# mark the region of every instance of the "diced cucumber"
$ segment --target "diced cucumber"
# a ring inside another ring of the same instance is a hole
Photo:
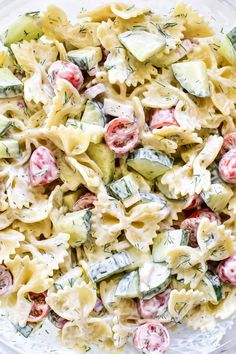
[[[91,100],[88,100],[86,104],[85,109],[83,115],[81,119],[81,122],[86,123],[97,125],[103,127],[105,126],[105,118],[102,109],[101,105],[98,105],[100,104],[96,102]]]
[[[169,186],[161,183],[161,178],[158,178],[156,182],[156,185],[159,190],[166,198],[171,199],[177,200],[181,198],[181,194],[175,195],[174,192],[172,192],[169,188]]]
[[[174,75],[176,79],[181,85],[185,89],[191,94],[198,97],[209,97],[210,95],[209,85],[206,65],[204,62],[199,60],[200,61],[191,61],[172,64],[172,68]]]
[[[209,172],[210,170],[211,176],[211,182],[212,184],[219,183],[223,183],[222,179],[220,177],[218,165],[216,163],[212,163],[208,168]]]
[[[119,35],[119,39],[126,48],[135,58],[141,62],[143,62],[154,55],[162,50],[165,46],[166,42],[164,37],[151,33],[141,30],[135,30],[133,31],[127,31]]]
[[[134,110],[132,105],[128,103],[123,103],[114,99],[106,98],[104,100],[104,108],[103,106],[104,112],[107,116],[108,115],[115,117],[120,117],[125,118],[132,119],[134,114]]]
[[[13,139],[3,139],[1,140],[0,141],[0,158],[15,158],[19,156],[20,154],[19,142]]]
[[[167,202],[157,194],[145,192],[140,192],[141,201],[144,203],[153,202],[155,202],[160,204],[164,207],[163,208],[167,206]]]
[[[115,155],[113,151],[111,151],[105,143],[93,144],[91,143],[88,148],[86,152],[91,159],[96,163],[102,172],[103,176],[102,178],[105,184],[107,184],[112,181],[114,176],[115,170]]]
[[[169,230],[158,234],[156,238],[154,240],[152,252],[153,260],[155,262],[162,262],[166,261],[167,253],[172,248],[184,245],[187,245],[189,240],[189,232],[186,230],[177,229],[175,230]]]
[[[23,83],[7,68],[0,68],[0,98],[4,98],[8,97],[9,98],[18,96],[23,95]]]
[[[236,27],[234,27],[223,39],[220,47],[219,52],[222,56],[228,60],[230,64],[235,65],[236,65]]]
[[[213,183],[215,184],[211,184],[210,190],[206,191],[205,191],[200,194],[202,198],[206,204],[212,211],[217,212],[221,212],[226,206],[233,195],[233,193],[230,187],[223,183]]]
[[[165,263],[155,263],[151,262],[149,263],[144,263],[139,269],[140,289],[141,295],[147,299],[148,299],[164,291],[168,285],[169,285],[171,280],[171,276],[170,271]]]
[[[73,211],[73,207],[75,203],[79,198],[82,194],[82,190],[78,190],[74,192],[69,192],[63,196],[63,204],[67,207],[69,211]]]
[[[29,41],[33,39],[39,39],[43,34],[43,33],[40,27],[39,20],[39,13],[38,11],[36,12],[28,13],[19,17],[5,32],[2,36],[1,39],[3,43],[5,46],[9,46],[14,43],[20,42],[24,40],[28,40]]]
[[[113,275],[121,272],[124,270],[133,263],[133,261],[127,252],[120,252],[122,253],[117,253],[103,261],[90,265],[88,269],[88,274],[91,280],[91,281],[96,282],[95,283],[105,279]]]
[[[70,234],[70,238],[69,242],[72,247],[77,247],[79,246],[86,241],[87,237],[90,235],[91,227],[91,211],[88,209],[84,209],[84,210],[68,213],[60,217],[58,225],[60,231]]]
[[[85,123],[82,122],[77,119],[71,118],[69,118],[66,123],[66,126],[72,126],[76,128],[80,128],[82,131],[86,131],[90,133],[91,134],[90,141],[95,144],[96,144],[100,143],[103,139],[104,135],[104,128],[97,125]]]
[[[108,190],[111,194],[114,197],[122,201],[125,206],[125,207],[129,207],[135,203],[140,200],[139,189],[139,185],[131,174],[127,175],[116,181],[115,181],[108,185]]]
[[[198,286],[197,290],[203,292],[206,301],[209,301],[215,304],[222,300],[224,296],[224,290],[217,275],[214,274],[209,271],[208,270]]]
[[[152,180],[159,176],[163,174],[172,167],[173,163],[173,159],[161,152],[146,148],[141,148],[136,150],[130,154],[127,161],[127,165],[131,167],[142,175],[146,178]]]
[[[0,117],[0,136],[3,136],[8,129],[12,126],[11,120],[8,118],[2,115]]]
[[[82,70],[88,71],[94,68],[102,59],[102,51],[100,47],[86,47],[81,49],[69,51],[67,54],[68,55],[68,59],[75,64]]]
[[[115,296],[123,298],[135,298],[140,296],[139,285],[139,279],[138,270],[137,272],[136,270],[129,273],[125,274],[123,278],[119,281],[115,294]]]
[[[34,329],[36,327],[30,324],[27,324],[23,327],[22,327],[18,324],[13,324],[15,328],[17,331],[18,332],[22,334],[25,338],[28,338]]]

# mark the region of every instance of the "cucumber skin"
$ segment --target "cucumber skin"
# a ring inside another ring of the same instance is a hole
[[[215,292],[217,300],[218,301],[222,300],[224,296],[223,287],[222,287],[219,279],[216,275],[212,274],[208,271],[206,274],[206,276],[210,281],[211,282]]]
[[[20,152],[19,144],[18,141],[11,139],[2,139],[4,140],[0,140],[0,158],[6,158],[4,159],[11,158],[15,158],[19,156]]]
[[[4,135],[8,129],[12,126],[12,124],[10,120],[10,119],[4,117],[0,117],[0,137]]]
[[[136,193],[138,189],[139,188],[131,190],[133,186],[129,183],[129,179],[128,176],[125,176],[118,180],[113,182],[107,186],[108,190],[113,197],[120,200],[124,200],[130,197]],[[135,180],[134,183],[135,185]]]
[[[87,48],[87,56],[88,54],[90,57],[90,61],[95,58],[97,60],[93,60],[93,63],[94,65],[90,65],[88,58],[86,56],[85,50],[86,48],[84,48],[83,53],[79,50],[73,50],[67,53],[68,57],[68,59],[80,68],[81,70],[88,71],[92,69],[93,69],[96,64],[102,60],[102,52],[100,47],[89,47],[91,48]],[[79,55],[80,56],[76,56],[76,51]],[[90,54],[89,52],[90,50]],[[93,54],[92,52],[93,50]],[[84,55],[84,59],[83,57]]]
[[[21,96],[23,95],[24,89],[23,84],[14,85],[10,85],[5,87],[1,86],[1,81],[0,84],[0,98],[10,98],[14,97]]]
[[[235,27],[226,35],[227,37],[230,41],[235,51],[236,51],[236,27]]]

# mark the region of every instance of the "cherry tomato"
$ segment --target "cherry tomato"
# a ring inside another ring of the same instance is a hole
[[[157,129],[161,128],[165,126],[178,125],[178,124],[174,116],[174,110],[173,108],[171,109],[155,109],[151,116],[150,123],[151,130],[152,129]]]
[[[186,230],[190,231],[189,245],[192,247],[198,247],[197,240],[197,231],[202,218],[206,217],[207,218],[211,221],[216,221],[220,222],[220,219],[218,215],[214,213],[207,209],[202,209],[198,211],[197,211],[192,214],[181,223],[180,228]]]
[[[86,193],[86,194],[80,197],[76,202],[73,207],[73,211],[77,211],[82,210],[88,208],[94,208],[94,203],[97,199],[96,195],[95,195],[91,193]]]
[[[222,179],[226,182],[232,184],[236,184],[236,147],[235,149],[231,149],[231,150],[224,154],[219,163],[219,172]]]
[[[10,288],[11,287],[13,283],[13,279],[12,275],[8,269],[3,265],[0,265],[0,296],[5,294],[9,292]]]
[[[182,209],[186,211],[188,210],[191,210],[199,207],[203,204],[203,200],[200,195],[196,194],[192,196],[189,196],[188,200],[187,198],[184,208]]]
[[[28,295],[30,300],[33,302],[30,314],[29,313],[28,322],[30,322],[35,323],[43,320],[48,314],[50,310],[50,308],[48,304],[47,304],[45,300],[46,296],[46,292],[40,293],[36,293],[30,292]]]
[[[234,133],[230,133],[225,136],[224,137],[223,145],[222,146],[221,151],[222,155],[226,153],[228,151],[232,149],[236,148],[236,132],[232,132]]]
[[[164,314],[168,305],[168,302],[171,290],[170,289],[166,289],[163,293],[157,295],[152,298],[147,300],[143,299],[138,299],[137,302],[137,309],[139,314],[141,318],[150,319],[157,318],[155,317],[160,316]]]
[[[160,323],[156,321],[146,323],[138,327],[138,328],[134,334],[133,341],[135,347],[139,351],[145,354],[165,354],[168,348],[170,339],[169,340],[169,335],[167,329]]]
[[[97,298],[97,300],[93,310],[95,312],[98,314],[104,309],[104,305],[101,299],[99,298]]]
[[[59,173],[57,167],[55,159],[50,150],[43,146],[40,146],[33,152],[30,159],[29,168],[29,173],[30,181],[33,186],[44,185],[50,183],[55,180],[59,177]]]
[[[116,153],[122,155],[127,153],[133,150],[138,141],[139,137],[139,128],[136,122],[132,122],[127,118],[116,118],[111,121],[106,127],[105,140],[108,147]]]
[[[220,262],[217,268],[217,273],[221,281],[225,283],[228,283],[232,285],[236,285],[236,254],[233,254],[233,255],[226,259]]]
[[[51,65],[48,71],[48,76],[52,86],[55,86],[58,79],[63,79],[69,82],[78,90],[80,89],[83,84],[84,80],[83,75],[81,71],[78,66],[70,62],[69,62],[58,60]]]
[[[53,325],[59,329],[62,329],[65,324],[66,323],[69,321],[61,317],[55,312],[52,310],[51,309],[48,315],[48,318]]]

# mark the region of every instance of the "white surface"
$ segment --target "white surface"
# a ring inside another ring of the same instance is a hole
[[[206,354],[211,353],[218,354],[223,353],[231,354],[236,353],[236,339],[234,334],[236,327],[233,323],[236,319],[236,315],[225,322],[219,322],[214,330],[206,333],[194,332],[181,326],[175,331],[171,333],[171,347],[167,354]],[[77,352],[70,350],[62,349],[57,338],[57,330],[47,321],[40,330],[27,339],[17,333],[9,321],[4,317],[0,317],[0,354],[73,354]],[[49,4],[53,3],[63,8],[73,20],[82,8],[86,9],[110,2],[109,0],[48,0],[35,1],[31,0],[4,0],[0,1],[1,9],[0,22],[2,30],[20,14],[31,11],[42,10]],[[185,0],[187,2],[208,18],[216,29],[226,31],[233,27],[235,23],[236,13],[236,0]],[[121,0],[120,2],[139,5],[151,8],[157,12],[159,11],[166,13],[174,6],[177,1],[173,0],[132,0],[134,1]],[[135,352],[129,347],[126,353],[131,354]],[[112,354],[116,354],[113,350]]]

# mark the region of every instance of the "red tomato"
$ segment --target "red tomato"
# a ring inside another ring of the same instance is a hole
[[[203,203],[203,201],[200,195],[196,194],[192,196],[189,196],[188,200],[187,198],[184,208],[182,209],[186,211],[188,210],[190,210],[200,207]]]
[[[59,329],[62,329],[65,324],[66,323],[69,321],[61,317],[56,313],[52,310],[51,309],[48,315],[48,318],[53,325]]]
[[[143,299],[138,299],[137,302],[137,309],[139,314],[141,318],[150,319],[156,318],[158,316],[162,316],[165,312],[168,306],[168,302],[171,290],[170,289],[166,289],[163,293],[157,295],[152,298],[147,300]]]
[[[111,121],[106,127],[105,140],[108,147],[116,153],[122,155],[127,153],[133,150],[138,141],[139,137],[139,128],[136,122],[132,122],[127,118],[116,118]]]
[[[83,75],[81,71],[78,66],[70,62],[69,62],[58,60],[51,65],[48,71],[48,76],[50,81],[53,86],[55,86],[58,79],[63,79],[69,82],[78,90],[80,89],[83,84],[84,80]]]
[[[232,184],[236,184],[236,148],[234,149],[232,149],[225,154],[224,154],[219,163],[219,172],[222,179],[226,182]]]
[[[161,128],[165,126],[178,125],[178,124],[174,116],[174,110],[173,108],[171,109],[155,109],[151,115],[150,124],[151,129],[157,129]]]
[[[28,322],[30,322],[35,323],[43,320],[48,314],[50,310],[50,309],[49,305],[45,302],[46,294],[46,292],[40,293],[36,293],[30,292],[28,295],[31,301],[33,302],[30,314],[29,313]]]
[[[217,268],[217,272],[219,277],[222,282],[231,284],[232,285],[236,285],[236,254],[233,254],[233,255],[226,259],[220,262]]]
[[[136,349],[145,354],[165,354],[168,348],[170,339],[169,340],[169,335],[167,329],[160,323],[156,321],[146,323],[138,327],[138,328],[134,334],[133,341],[134,345]]]
[[[4,265],[0,265],[0,296],[4,295],[9,292],[10,289],[13,283],[13,281],[12,274],[7,269]]]
[[[57,167],[55,159],[50,150],[43,146],[40,146],[33,152],[30,159],[29,168],[29,173],[30,181],[33,186],[44,185],[50,183],[55,180],[59,177],[59,173]]]
[[[225,136],[224,135],[224,139],[223,144],[221,150],[222,155],[226,153],[228,151],[234,148],[236,148],[236,132],[232,132],[234,133],[230,133]]]
[[[95,195],[92,193],[86,193],[86,194],[80,197],[76,202],[73,207],[73,211],[77,211],[82,210],[88,208],[94,208],[94,203],[97,199],[96,195]]]
[[[220,219],[218,215],[214,213],[207,209],[202,209],[198,211],[197,211],[192,214],[181,223],[180,228],[186,230],[190,231],[189,245],[192,247],[198,247],[197,240],[197,231],[202,218],[206,217],[207,218],[211,221],[219,221],[220,223]]]

